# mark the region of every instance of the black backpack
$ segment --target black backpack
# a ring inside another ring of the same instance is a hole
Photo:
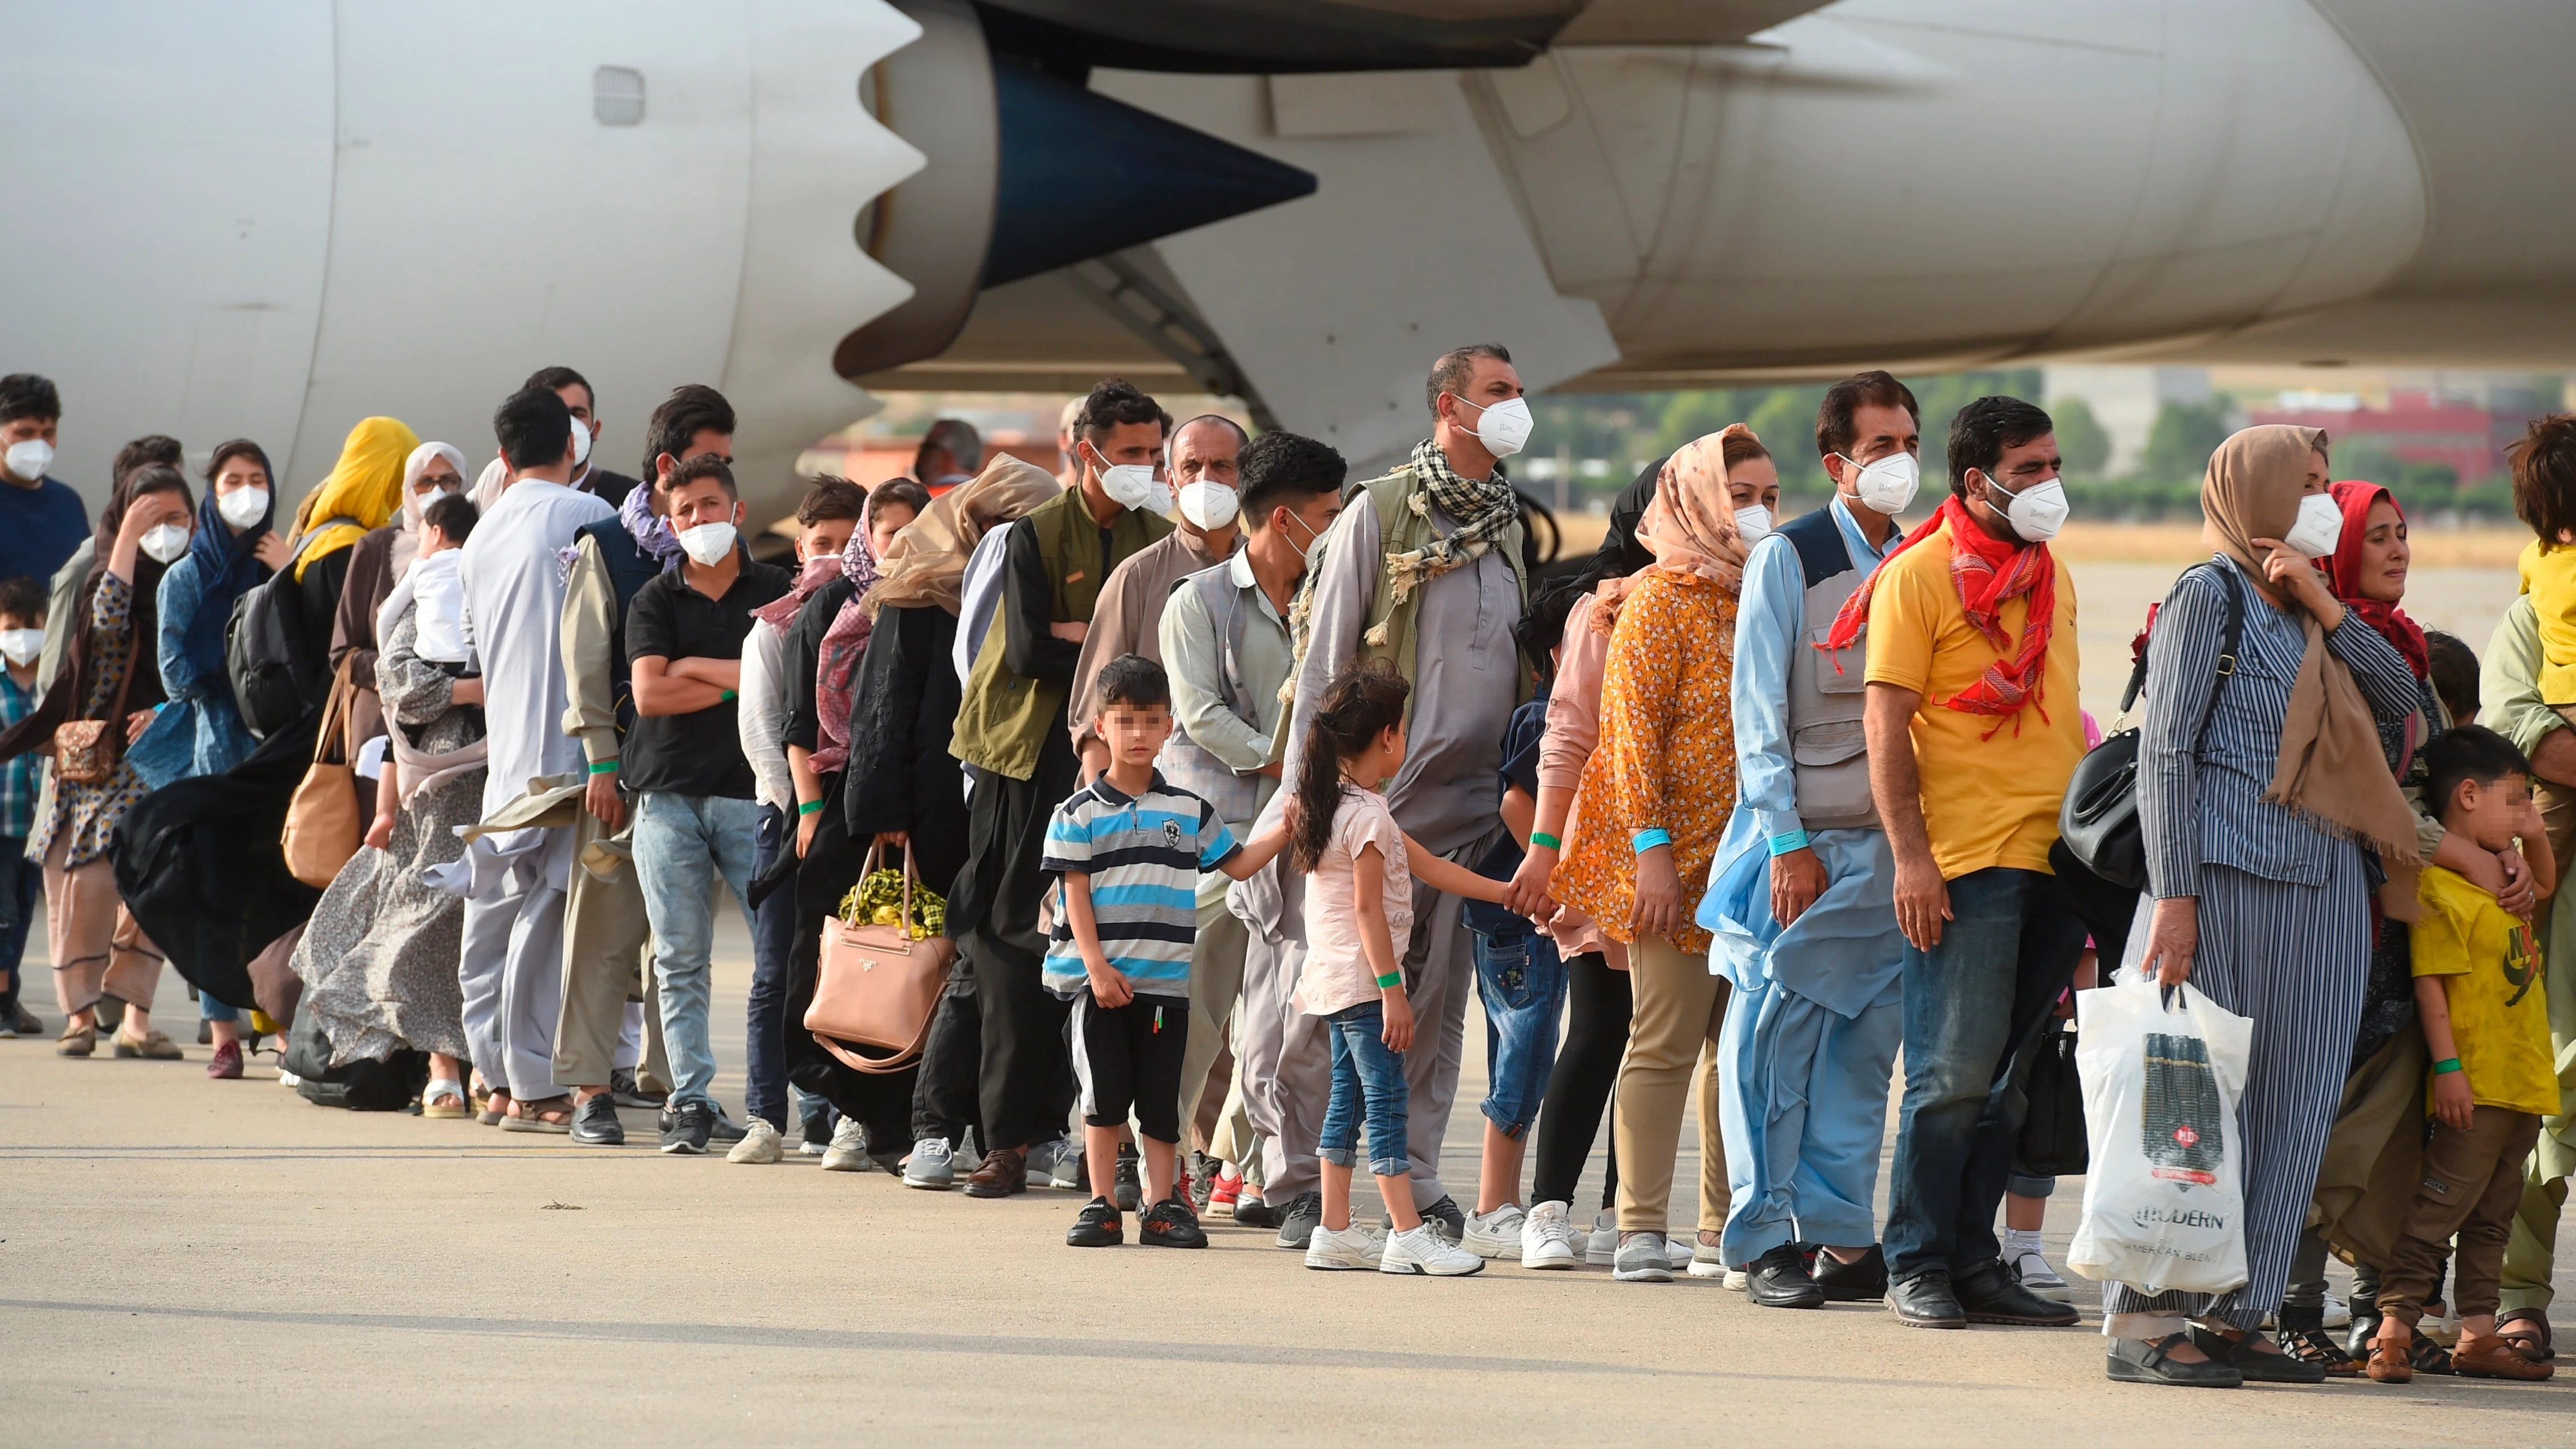
[[[425,1053],[405,1047],[382,1061],[363,1059],[336,1067],[331,1064],[331,1043],[312,1012],[299,1012],[285,1039],[284,1067],[300,1079],[296,1091],[315,1105],[359,1111],[400,1111],[427,1086],[429,1066]]]
[[[226,671],[243,724],[255,739],[264,740],[298,722],[325,677],[327,645],[319,650],[304,636],[297,610],[297,587],[292,564],[237,598],[226,626]],[[333,518],[297,536],[290,545],[292,557],[320,529],[342,524],[357,526],[356,519]]]

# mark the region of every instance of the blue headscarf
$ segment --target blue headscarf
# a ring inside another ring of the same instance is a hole
[[[277,483],[265,452],[249,440],[235,440],[217,447],[208,471],[209,487],[198,506],[196,529],[189,548],[200,593],[199,605],[182,642],[189,661],[207,678],[224,678],[226,666],[225,637],[230,615],[239,597],[271,576],[271,570],[254,556],[258,540],[273,529]],[[211,480],[225,462],[238,456],[255,459],[268,479],[269,508],[255,525],[236,534],[221,514]]]

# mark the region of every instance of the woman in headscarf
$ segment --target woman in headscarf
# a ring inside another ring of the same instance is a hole
[[[96,1047],[96,1006],[102,995],[115,995],[127,1008],[113,1041],[116,1056],[179,1059],[181,1050],[148,1022],[163,959],[121,903],[106,850],[121,820],[150,791],[125,750],[150,723],[165,694],[147,642],[158,636],[157,595],[166,568],[187,553],[195,512],[186,478],[174,468],[155,464],[136,470],[120,482],[100,516],[89,580],[77,596],[62,676],[35,710],[0,737],[0,759],[34,751],[57,754],[28,842],[26,856],[44,867],[48,928],[58,999],[67,1019],[58,1052],[87,1057]],[[85,753],[105,767],[99,779],[71,780],[56,745],[59,726],[84,721],[103,725]]]
[[[2253,1025],[2252,1064],[2239,1106],[2247,1283],[2225,1295],[2147,1292],[2116,1282],[2103,1295],[2111,1377],[2176,1385],[2323,1381],[2327,1368],[2287,1355],[2258,1330],[2279,1308],[2351,1057],[2370,963],[2373,888],[2388,914],[2414,919],[2418,828],[2381,741],[2420,706],[2421,684],[2407,659],[2360,609],[2338,600],[2315,561],[2336,552],[2341,514],[2329,492],[2324,433],[2286,425],[2239,431],[2212,454],[2201,494],[2213,561],[2184,572],[2154,618],[2138,764],[2139,815],[2151,887],[2129,936],[2123,974],[2191,984]],[[2220,672],[2233,617],[2233,670]]]
[[[981,1033],[968,980],[953,978],[935,1013],[919,1074],[903,1072],[900,1099],[873,1086],[891,1079],[855,1073],[797,1028],[814,994],[821,924],[857,876],[871,841],[908,853],[917,877],[931,890],[945,893],[966,858],[963,776],[948,747],[962,688],[952,656],[965,565],[978,540],[1058,494],[1062,485],[1034,465],[1000,454],[974,478],[931,501],[881,545],[866,588],[851,588],[824,633],[838,632],[844,608],[873,621],[840,709],[848,752],[819,813],[797,889],[797,931],[786,993],[790,1080],[829,1099],[869,1137],[867,1152],[892,1165],[916,1139],[946,1136],[954,1147],[972,1118]],[[964,1051],[964,1102],[944,1089]]]
[[[368,533],[351,549],[346,580],[337,606],[328,663],[335,673],[346,661],[355,691],[348,714],[347,746],[352,758],[363,743],[385,732],[376,677],[379,638],[378,616],[419,551],[422,511],[432,500],[463,489],[466,460],[460,449],[443,442],[424,442],[410,452],[403,466],[399,515],[391,522]]]
[[[332,650],[340,604],[360,539],[391,522],[402,508],[406,465],[421,443],[409,427],[391,417],[369,417],[353,427],[331,472],[304,498],[296,511],[294,557],[291,573],[296,589],[295,623],[317,677],[305,682],[307,709],[322,708],[335,668]]]
[[[1591,622],[1610,636],[1600,704],[1600,740],[1582,772],[1579,815],[1552,884],[1557,899],[1592,918],[1606,935],[1627,947],[1634,1004],[1628,1046],[1619,1071],[1614,1135],[1621,1169],[1614,1276],[1622,1281],[1669,1282],[1674,1251],[1666,1230],[1678,1136],[1693,1068],[1717,1043],[1726,1000],[1724,982],[1708,970],[1709,933],[1692,919],[1693,894],[1706,875],[1736,798],[1731,702],[1733,641],[1746,547],[1736,528],[1737,491],[1754,498],[1777,483],[1777,470],[1758,438],[1740,424],[1687,444],[1668,458],[1636,535],[1655,560],[1641,573],[1603,585]],[[1715,1244],[1730,1205],[1715,1113],[1703,1110],[1698,1228],[1701,1240]]]

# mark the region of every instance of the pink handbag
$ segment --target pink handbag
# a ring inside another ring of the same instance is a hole
[[[907,851],[900,918],[894,925],[850,924],[835,917],[824,923],[814,994],[803,1022],[821,1046],[858,1073],[889,1074],[913,1065],[923,1051],[936,1003],[948,979],[956,944],[941,934],[915,940],[911,935],[915,873]],[[876,871],[881,848],[872,845],[859,879]],[[893,1054],[868,1056],[855,1049],[863,1047]]]

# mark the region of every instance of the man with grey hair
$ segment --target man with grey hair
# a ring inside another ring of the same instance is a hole
[[[972,478],[982,467],[984,447],[980,434],[969,422],[954,418],[940,418],[930,426],[916,452],[912,476],[936,493]]]

